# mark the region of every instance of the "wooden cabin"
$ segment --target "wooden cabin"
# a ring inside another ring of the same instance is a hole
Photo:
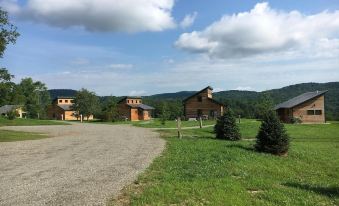
[[[225,107],[225,105],[213,99],[213,88],[209,86],[189,97],[184,100],[183,99],[184,109],[184,114],[186,119],[190,119],[194,118],[195,119],[201,117],[204,119],[214,119],[222,115],[224,111]]]
[[[7,116],[8,114],[9,113],[13,111],[16,113],[16,118],[26,118],[26,113],[24,109],[24,106],[20,105],[5,105],[1,107],[0,108],[0,115],[3,116]]]
[[[123,97],[118,103],[118,112],[121,119],[133,121],[146,120],[150,120],[152,117],[152,115],[154,108],[150,106],[146,105],[142,103],[142,98],[140,97]]]
[[[316,91],[314,92],[309,92],[302,94],[287,101],[279,104],[275,106],[274,110],[275,109],[281,121],[287,123],[292,123],[294,119],[299,119],[303,123],[326,123],[325,115],[325,111],[324,98],[326,91]]]
[[[47,112],[49,119],[64,120],[80,120],[80,118],[76,111],[75,112],[72,108],[74,101],[74,97],[58,97],[53,100],[52,105],[49,106]],[[88,120],[92,120],[93,119],[93,115],[91,115],[88,119]],[[85,116],[84,119],[85,117],[87,121],[87,119]]]

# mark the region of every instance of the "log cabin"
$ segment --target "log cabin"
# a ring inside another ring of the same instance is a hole
[[[52,105],[49,106],[47,110],[47,114],[49,119],[64,120],[80,120],[80,118],[78,114],[77,116],[77,112],[72,109],[72,106],[74,102],[74,97],[64,97],[60,96],[58,97],[57,97],[53,100]],[[93,120],[93,115],[90,115],[87,120]]]
[[[325,93],[328,91],[315,91],[313,92],[308,92],[300,95],[282,103],[276,105],[274,109],[276,110],[277,114],[282,122],[289,123],[293,123],[295,119],[301,120],[301,123],[326,123],[325,114],[325,103],[324,105],[325,97]]]
[[[121,119],[132,121],[149,120],[152,118],[152,115],[154,108],[148,105],[143,104],[142,102],[142,98],[140,97],[123,97],[117,104],[118,112]]]
[[[183,100],[184,108],[184,115],[186,119],[195,119],[200,117],[204,119],[215,119],[223,114],[225,107],[225,105],[213,99],[213,88],[209,86]]]

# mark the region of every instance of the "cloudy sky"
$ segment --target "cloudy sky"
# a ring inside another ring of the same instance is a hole
[[[6,67],[16,76],[16,81],[28,76],[46,83],[49,88],[64,88],[79,89],[83,87],[93,91],[100,95],[145,95],[186,90],[198,90],[208,85],[212,86],[217,90],[228,90],[235,89],[260,91],[305,82],[322,82],[339,81],[339,0],[279,0],[273,1],[191,0],[39,0],[0,0],[1,7],[8,11],[12,20],[21,34],[15,46],[10,45],[0,65]]]

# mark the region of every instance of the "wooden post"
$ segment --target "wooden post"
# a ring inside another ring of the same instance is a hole
[[[202,122],[202,117],[199,117],[199,126],[201,129],[203,125]]]
[[[180,138],[182,138],[181,127],[181,119],[179,116],[177,119],[177,124],[178,138],[182,139]]]
[[[241,115],[239,115],[239,125],[241,122]]]
[[[61,116],[61,120],[64,120],[64,117],[62,113]]]
[[[80,118],[81,124],[83,121],[83,116],[84,115],[80,114]]]

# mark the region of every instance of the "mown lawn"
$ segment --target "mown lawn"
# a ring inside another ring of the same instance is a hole
[[[240,125],[242,136],[247,139],[237,142],[232,142],[213,139],[212,128],[189,130],[183,130],[184,138],[180,140],[176,136],[176,130],[162,131],[162,135],[167,141],[167,148],[161,157],[157,158],[144,174],[132,185],[125,189],[125,194],[116,200],[112,204],[124,203],[134,205],[263,205],[339,205],[339,123],[316,125],[286,125],[287,130],[291,137],[291,145],[288,157],[279,157],[252,151],[254,141],[248,140],[255,138],[260,122],[253,120],[244,120]]]
[[[160,120],[161,119],[152,119],[154,120],[146,121],[133,121],[135,122],[127,121],[121,121],[111,122],[95,121],[90,121],[87,123],[92,123],[111,124],[115,125],[120,124],[129,124],[135,126],[149,128],[176,128],[177,126],[177,122],[173,120],[171,120],[165,121],[165,124],[163,125]],[[182,121],[181,127],[197,127],[199,126],[199,122],[197,121]],[[203,126],[206,125],[213,125],[217,122],[214,120],[204,120],[203,122]],[[85,121],[84,121],[85,123],[87,122]]]
[[[0,130],[0,142],[11,142],[16,141],[33,140],[45,138],[48,138],[48,136],[44,134],[34,133],[23,132],[15,131],[4,130]]]
[[[47,135],[36,133],[22,132],[6,130],[0,130],[0,142],[8,142],[17,141],[32,140],[45,138],[49,137]],[[0,127],[3,126],[26,126],[47,125],[65,125],[69,124],[69,123],[57,121],[47,120],[25,119],[19,119],[9,120],[5,118],[0,117]]]
[[[9,120],[6,118],[0,117],[0,127],[3,126],[26,126],[43,125],[67,125],[70,123],[60,121],[48,120],[29,119],[22,119],[18,118],[13,120]]]

